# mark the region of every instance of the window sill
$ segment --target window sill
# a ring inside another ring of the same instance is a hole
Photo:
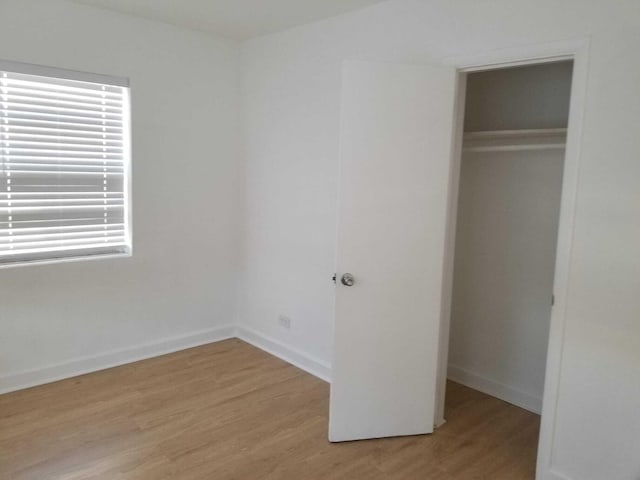
[[[132,257],[132,251],[121,253],[113,253],[89,255],[82,255],[56,258],[52,259],[33,260],[29,261],[21,261],[4,264],[0,263],[0,270],[16,268],[28,266],[36,266],[57,264],[64,263],[70,263],[100,260],[124,258]]]

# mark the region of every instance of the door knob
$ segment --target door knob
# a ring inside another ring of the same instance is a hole
[[[355,279],[353,275],[349,273],[345,273],[341,278],[341,283],[346,286],[353,286],[355,282]]]

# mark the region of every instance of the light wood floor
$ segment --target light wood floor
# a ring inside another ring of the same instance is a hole
[[[222,342],[18,392],[0,396],[0,479],[69,480],[101,479],[314,480],[330,479],[403,480],[510,480],[533,479],[539,420],[538,416],[452,382],[448,387],[447,424],[429,436],[396,438],[330,445],[327,439],[329,385],[237,339]]]

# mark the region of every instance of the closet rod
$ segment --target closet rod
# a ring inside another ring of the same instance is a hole
[[[464,137],[463,152],[498,152],[521,151],[544,150],[557,150],[566,148],[566,136],[567,130],[563,128],[556,128],[552,129],[525,129],[465,132]]]
[[[473,131],[463,133],[465,138],[465,139],[476,140],[486,139],[509,138],[517,137],[520,138],[534,138],[554,136],[565,136],[567,132],[567,128],[550,128],[548,129],[523,129],[501,130]]]
[[[468,152],[498,152],[521,151],[548,150],[555,150],[564,149],[567,145],[564,143],[557,143],[555,144],[525,144],[503,145],[477,146],[473,146],[463,147],[463,151]]]

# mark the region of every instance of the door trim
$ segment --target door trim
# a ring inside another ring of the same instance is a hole
[[[453,264],[463,128],[466,81],[467,74],[471,72],[568,60],[574,60],[573,72],[560,213],[554,281],[555,304],[552,308],[537,464],[536,480],[556,479],[563,474],[554,470],[553,454],[567,315],[567,303],[571,266],[578,182],[580,173],[580,160],[588,77],[589,55],[589,38],[573,40],[512,48],[469,56],[445,58],[444,63],[457,68],[458,76],[456,114],[457,121],[452,152],[447,219],[446,253],[444,259],[438,377],[436,408],[434,423],[438,426],[444,423],[444,405],[447,370],[453,278]]]

